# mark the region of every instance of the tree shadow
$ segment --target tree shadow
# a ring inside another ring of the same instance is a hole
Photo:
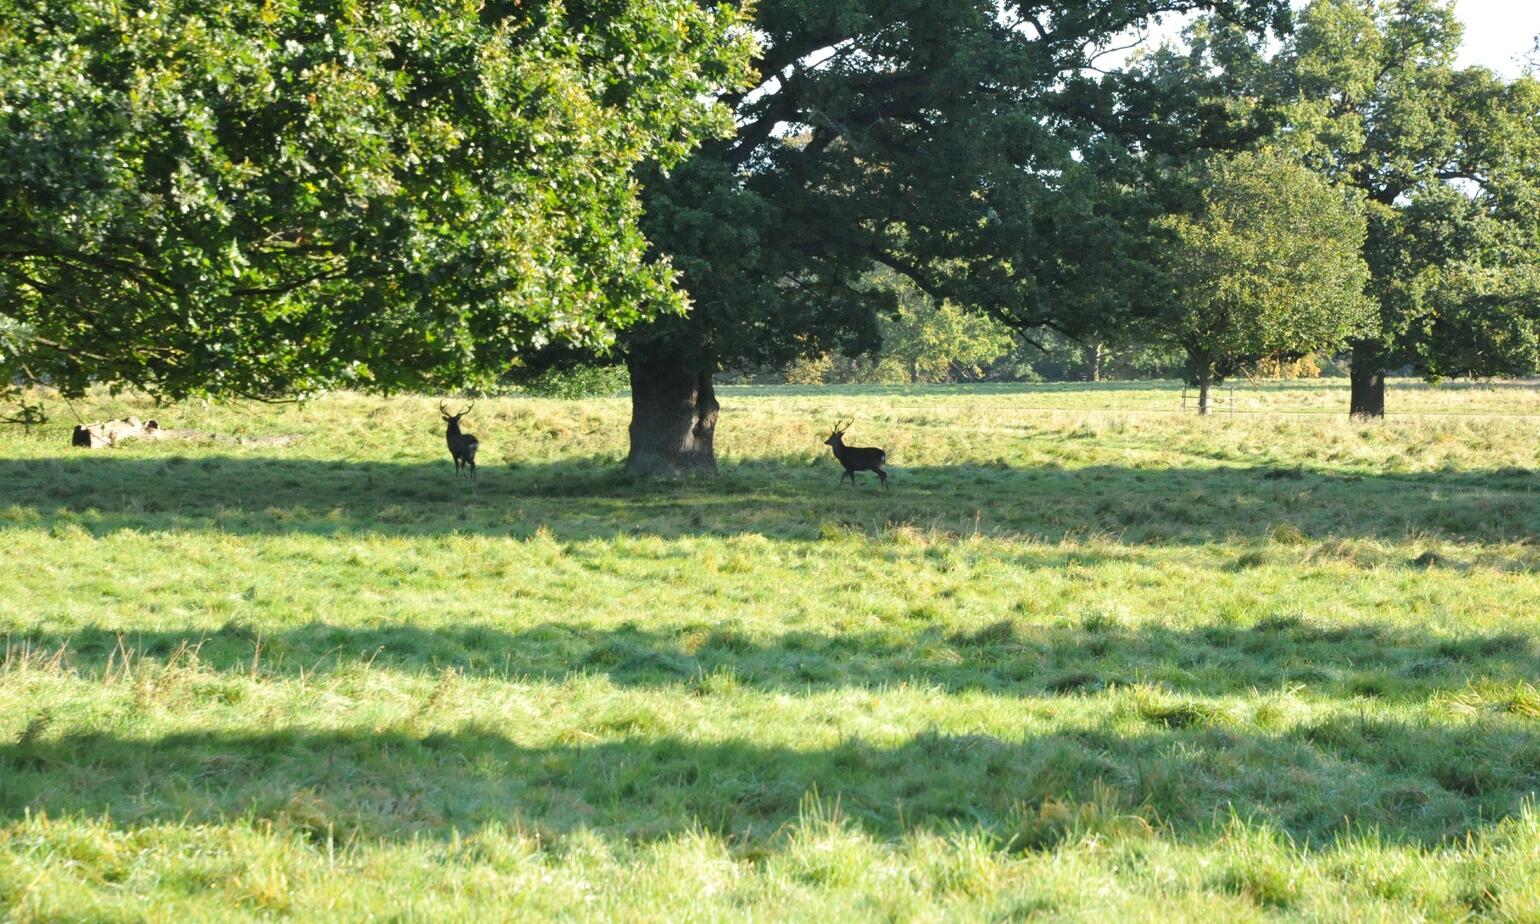
[[[9,652],[51,656],[62,651],[61,664],[92,677],[148,658],[161,663],[192,659],[212,671],[315,677],[360,666],[420,675],[451,671],[467,676],[556,682],[597,674],[622,687],[702,686],[719,677],[732,686],[772,692],[806,693],[857,688],[875,690],[911,683],[955,693],[983,692],[1015,696],[1078,695],[1139,683],[1181,694],[1223,696],[1290,687],[1336,698],[1418,702],[1439,691],[1464,691],[1479,683],[1520,685],[1540,675],[1540,653],[1533,638],[1519,633],[1475,633],[1441,638],[1422,631],[1366,624],[1333,625],[1275,616],[1250,627],[1223,625],[1176,629],[1154,624],[1129,628],[1092,618],[1077,626],[1023,626],[1007,619],[972,632],[896,629],[890,631],[792,632],[762,637],[700,623],[654,628],[630,624],[605,628],[553,621],[514,631],[488,624],[427,627],[415,624],[359,627],[317,622],[269,632],[231,623],[217,630],[117,631],[91,627],[69,632],[30,630],[0,636]]]
[[[1179,837],[1214,834],[1230,813],[1279,828],[1304,845],[1321,845],[1340,833],[1374,828],[1390,841],[1432,845],[1464,836],[1517,812],[1540,782],[1540,739],[1532,728],[1494,717],[1441,726],[1342,715],[1272,733],[1235,729],[1200,715],[1196,718],[1145,717],[1135,729],[1088,725],[1006,740],[988,735],[927,733],[890,744],[848,739],[832,744],[787,745],[630,734],[590,743],[521,743],[505,731],[467,725],[446,731],[285,728],[257,733],[196,732],[141,738],[95,733],[0,744],[0,815],[109,816],[119,825],[259,820],[321,840],[445,838],[496,824],[554,836],[581,829],[638,841],[705,829],[746,844],[764,843],[797,819],[809,793],[835,804],[853,827],[877,837],[978,826],[1017,850],[1049,847],[1070,833],[1074,818],[1113,825],[1135,814]],[[646,716],[630,716],[628,728],[645,725]]]
[[[541,530],[563,541],[633,535],[663,536],[759,534],[779,539],[818,539],[830,525],[875,534],[896,526],[1016,536],[1056,542],[1068,534],[1101,534],[1145,544],[1199,544],[1269,536],[1282,525],[1301,539],[1367,538],[1400,541],[1413,534],[1490,542],[1530,539],[1540,531],[1540,488],[1531,472],[1517,469],[1364,475],[1273,467],[1142,468],[1112,465],[1017,468],[1002,464],[899,467],[891,492],[878,492],[874,483],[841,488],[838,468],[830,459],[749,459],[728,466],[718,481],[664,485],[632,483],[606,458],[484,468],[479,483],[453,477],[450,463],[347,462],[237,456],[181,457],[88,457],[0,461],[0,528],[71,526],[102,536],[117,531],[214,531],[243,535],[458,534],[527,537]]]

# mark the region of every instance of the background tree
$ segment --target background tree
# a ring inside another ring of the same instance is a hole
[[[172,398],[200,391],[268,398],[333,385],[382,389],[465,385],[491,381],[525,350],[554,341],[603,347],[626,322],[681,307],[666,260],[646,255],[633,170],[641,161],[674,164],[704,137],[730,130],[728,111],[709,100],[743,80],[751,41],[736,12],[683,0],[356,3],[159,0],[116,2],[0,0],[0,382],[26,378],[77,393],[93,382],[129,384]]]
[[[1212,161],[1201,179],[1201,206],[1193,216],[1174,215],[1164,223],[1172,235],[1170,273],[1174,313],[1154,327],[1155,333],[1181,346],[1187,352],[1189,376],[1199,388],[1199,414],[1210,413],[1210,387],[1245,364],[1267,356],[1295,356],[1340,348],[1349,338],[1369,335],[1378,321],[1374,305],[1364,293],[1370,277],[1362,256],[1366,220],[1361,203],[1295,161],[1274,155],[1244,154]]]
[[[1051,299],[1063,309],[1073,305],[1080,316],[1081,340],[1092,348],[1098,343],[1128,346],[1166,339],[1149,335],[1150,327],[1172,316],[1158,294],[1168,290],[1169,232],[1161,226],[1169,214],[1197,209],[1193,179],[1210,159],[1258,148],[1278,131],[1282,112],[1274,99],[1276,81],[1263,52],[1272,35],[1216,15],[1197,19],[1183,33],[1181,43],[1168,42],[1149,52],[1136,52],[1123,67],[1109,73],[1085,72],[1070,80],[1061,94],[1063,110],[1088,128],[1077,142],[1077,169],[1071,174],[1092,221],[1083,223],[1079,252],[1056,277]]]
[[[1369,229],[1364,248],[1382,318],[1378,335],[1353,341],[1351,414],[1372,417],[1384,414],[1386,370],[1407,365],[1428,376],[1522,374],[1536,368],[1536,323],[1540,313],[1534,271],[1540,247],[1540,83],[1528,76],[1509,81],[1483,68],[1454,67],[1463,31],[1450,0],[1315,0],[1302,12],[1299,30],[1277,60],[1289,94],[1287,137],[1312,167],[1334,180],[1362,191],[1369,205]]]
[[[964,309],[952,302],[931,300],[915,289],[903,293],[897,316],[883,321],[883,357],[898,361],[909,383],[935,383],[979,379],[988,365],[1010,352],[1016,341],[1011,331],[993,319]]]
[[[1064,96],[1065,81],[1091,64],[1097,48],[1153,14],[1210,8],[1256,30],[1286,14],[1281,0],[1104,0],[934,3],[929,0],[765,0],[754,8],[763,50],[754,86],[722,97],[734,110],[740,132],[732,140],[711,144],[675,171],[647,176],[646,235],[678,267],[694,307],[687,317],[670,317],[629,330],[622,342],[634,394],[629,472],[651,476],[715,470],[712,444],[718,409],[710,377],[723,366],[780,365],[796,355],[856,351],[876,344],[878,314],[893,310],[893,293],[861,285],[873,265],[888,267],[929,295],[988,310],[1022,330],[1050,325],[1072,332],[1088,325],[1095,312],[1119,310],[1116,295],[1099,295],[1096,281],[1117,278],[1120,225],[1103,211],[1119,204],[1078,159],[1089,125]]]
[[[1127,328],[1115,339],[1103,338],[1099,332],[1094,338],[1072,340],[1051,330],[1036,332],[1034,344],[1019,340],[1014,350],[994,363],[989,370],[989,379],[1000,381],[1082,381],[1152,379],[1170,378],[1180,375],[1185,368],[1185,353],[1166,342],[1148,338],[1133,328]]]
[[[1183,209],[1182,167],[1221,152],[1269,144],[1288,149],[1325,178],[1360,192],[1369,208],[1364,250],[1381,316],[1374,335],[1354,340],[1351,411],[1360,417],[1383,414],[1386,369],[1408,367],[1426,376],[1521,374],[1537,367],[1536,341],[1537,179],[1540,175],[1540,84],[1528,77],[1509,82],[1482,68],[1454,68],[1462,31],[1450,0],[1314,0],[1299,13],[1299,27],[1273,50],[1258,36],[1213,16],[1199,21],[1185,34],[1183,45],[1166,47],[1101,80],[1072,86],[1101,135],[1085,150],[1104,187],[1117,189],[1128,242],[1116,262],[1128,270],[1122,278],[1138,283],[1159,265],[1162,238],[1149,222],[1162,210]],[[1135,293],[1126,300],[1133,313],[1158,319],[1162,309]],[[1107,313],[1113,329],[1141,327],[1140,317]]]
[[[953,382],[983,378],[986,367],[1010,353],[1016,345],[1016,338],[1010,329],[993,318],[926,295],[906,279],[890,271],[875,270],[867,284],[891,288],[896,296],[896,312],[879,318],[881,348],[876,352],[855,357],[837,357],[826,353],[797,362],[788,374],[788,382],[800,376],[804,381],[875,382],[913,384]]]

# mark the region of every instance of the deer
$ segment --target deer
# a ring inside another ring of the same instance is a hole
[[[439,410],[442,418],[446,423],[446,442],[454,462],[457,477],[460,473],[463,465],[472,481],[476,479],[476,467],[475,456],[480,443],[474,435],[461,432],[460,421],[474,406],[474,402],[464,410],[457,414],[450,414],[441,400]]]
[[[847,475],[855,487],[855,473],[859,471],[872,471],[877,474],[883,487],[888,488],[888,475],[883,467],[886,461],[886,451],[879,448],[845,446],[843,435],[849,427],[849,422],[843,428],[837,423],[829,438],[825,441],[825,445],[830,446],[836,458],[845,470],[841,477],[841,483]]]

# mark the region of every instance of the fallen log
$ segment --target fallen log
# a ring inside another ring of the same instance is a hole
[[[299,440],[299,435],[268,435],[266,436],[244,436],[240,437],[220,436],[214,436],[213,439],[222,443],[233,443],[241,446],[278,447],[291,445]]]
[[[161,427],[155,419],[145,421],[131,417],[75,427],[71,439],[72,446],[87,448],[108,448],[132,439],[200,441],[259,447],[288,446],[298,441],[298,435],[236,436],[221,435],[193,429]]]
[[[77,425],[74,429],[71,442],[73,446],[87,448],[105,448],[130,439],[143,438],[158,438],[161,431],[158,422],[152,419],[142,422],[136,417],[131,416],[120,420],[112,420],[86,425]]]

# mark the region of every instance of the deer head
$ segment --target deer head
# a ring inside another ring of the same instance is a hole
[[[846,423],[843,427],[836,423],[835,427],[829,438],[825,441],[825,445],[833,447],[843,445],[842,437],[850,425],[850,423]]]
[[[474,406],[474,400],[471,404],[458,414],[450,414],[446,407],[445,402],[440,401],[439,411],[444,421],[450,424],[458,426],[460,420],[469,413]]]

